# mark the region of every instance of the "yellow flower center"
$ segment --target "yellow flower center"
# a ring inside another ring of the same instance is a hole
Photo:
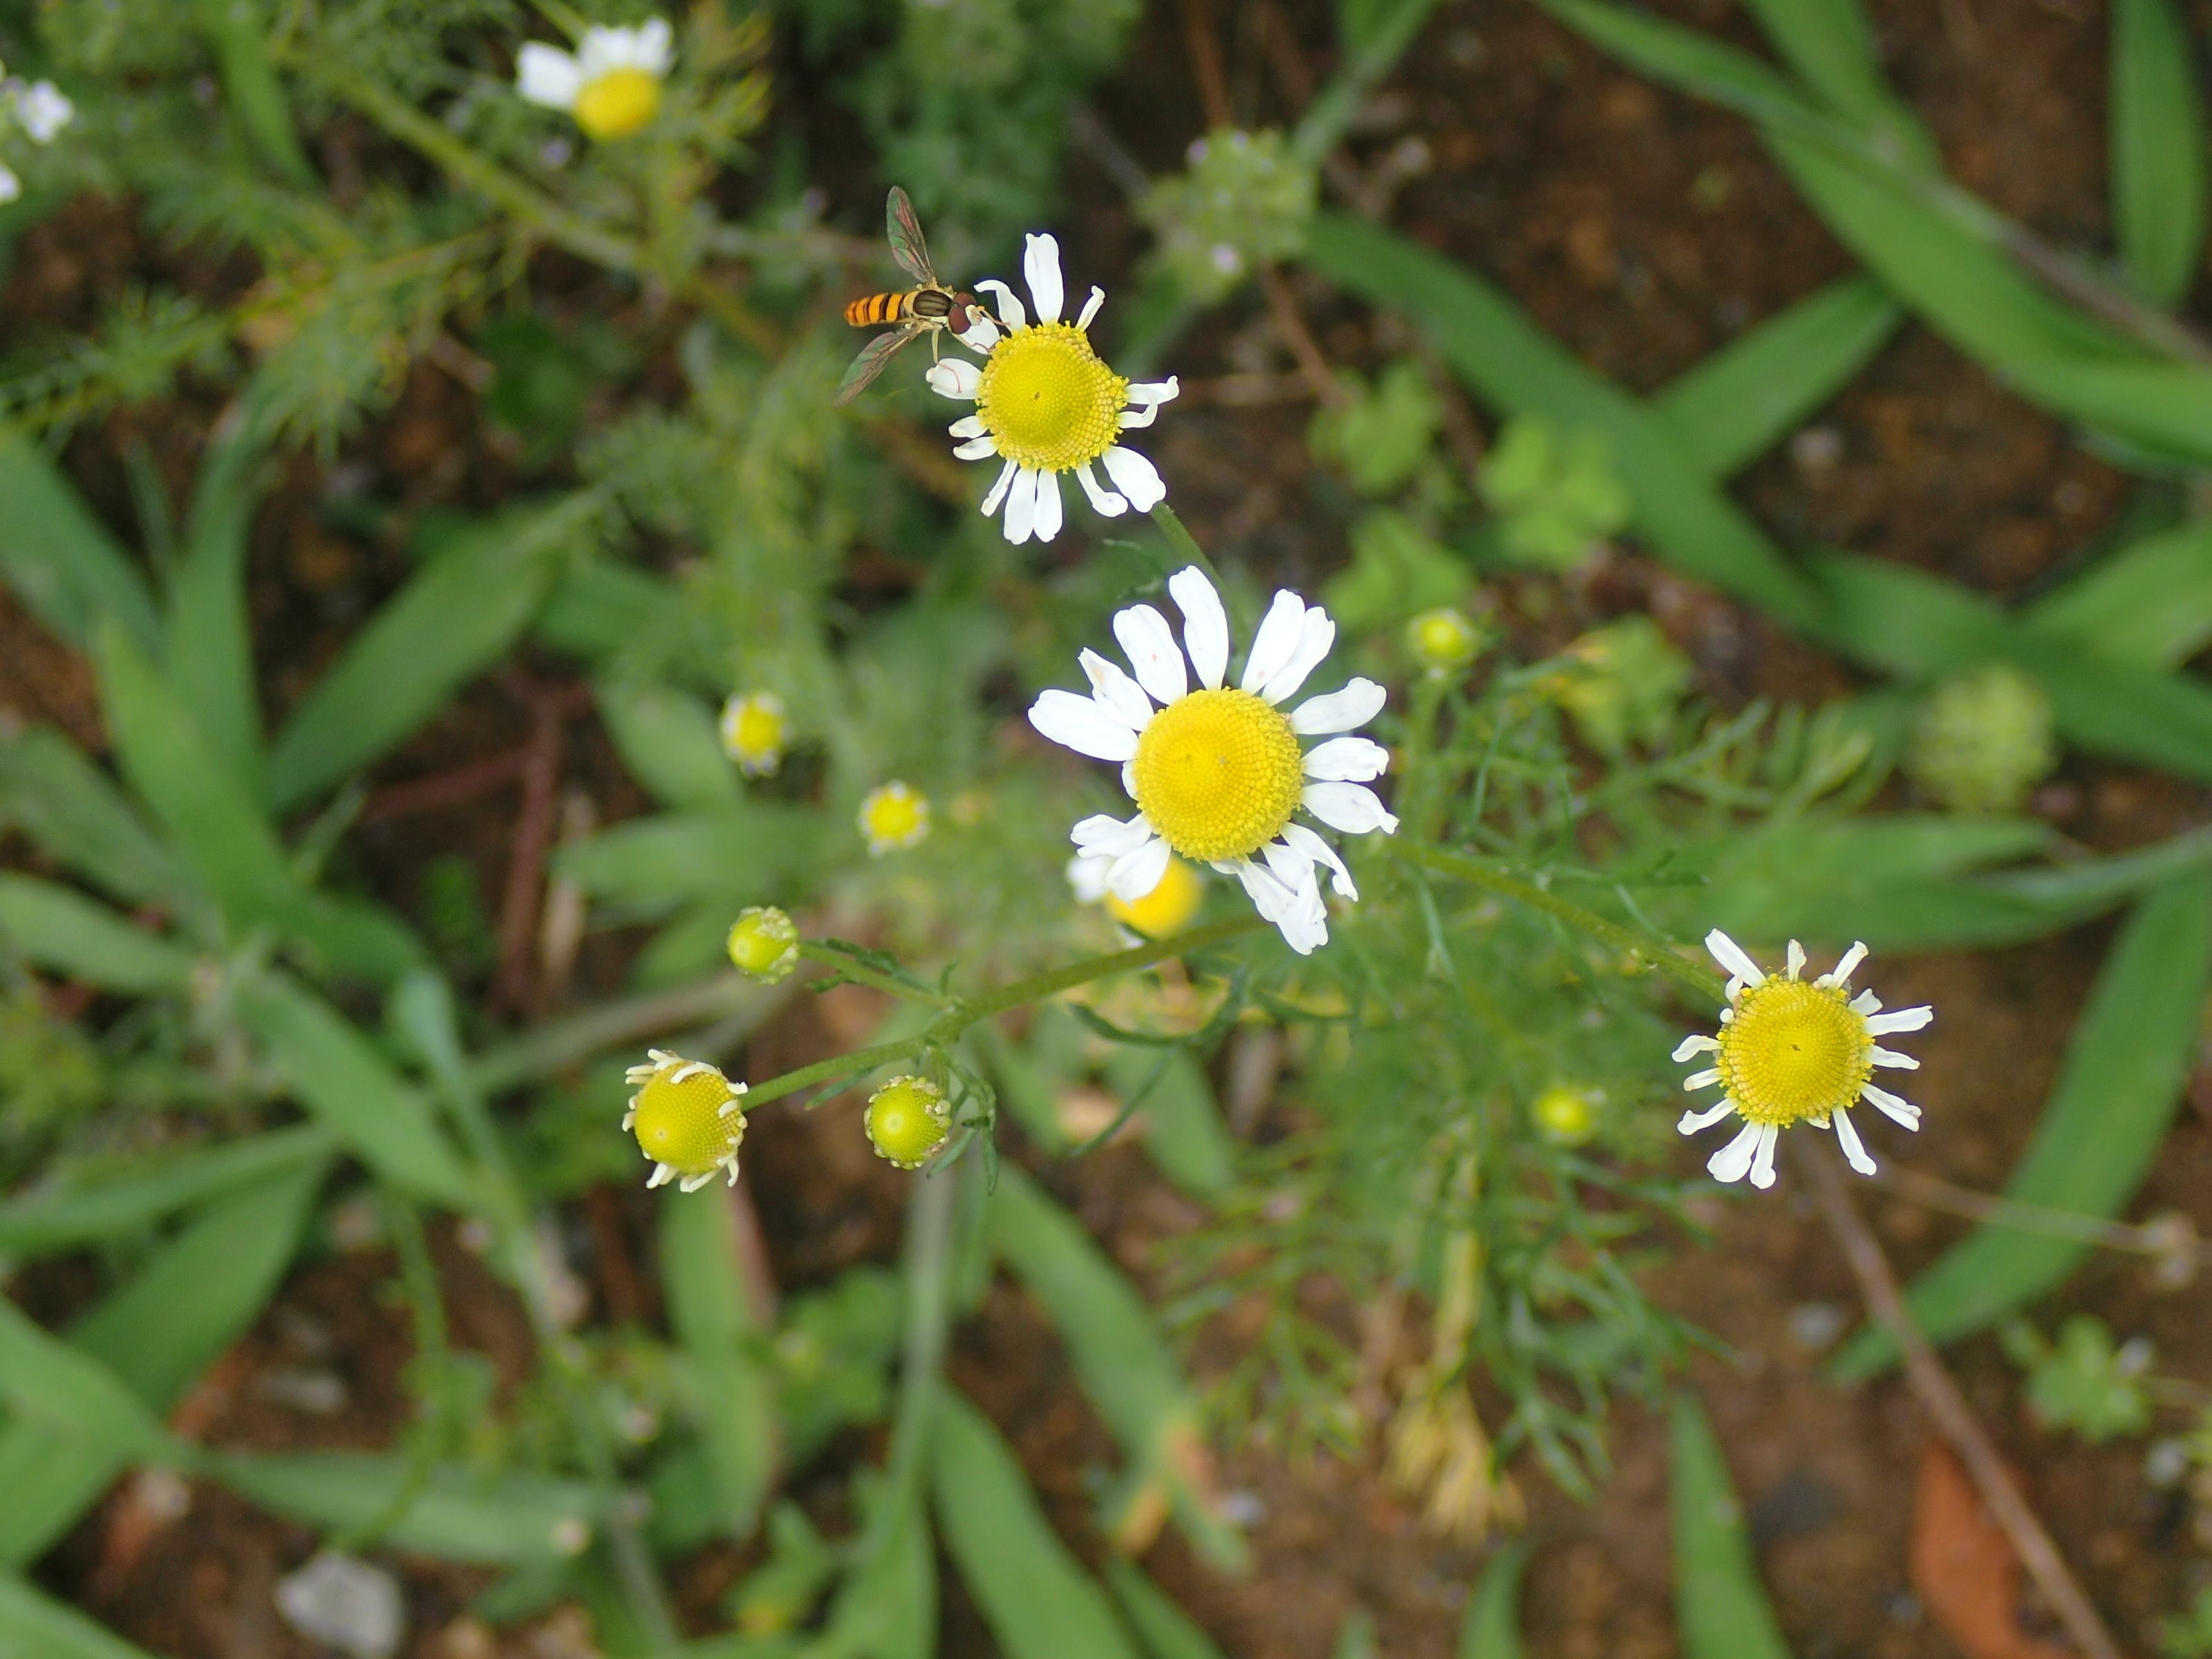
[[[1778,1127],[1852,1104],[1871,1074],[1870,1041],[1864,1018],[1850,1007],[1847,990],[1778,976],[1741,992],[1733,1019],[1722,1026],[1716,1063],[1724,1089],[1745,1120]]]
[[[778,768],[786,741],[788,719],[781,700],[766,694],[754,694],[733,702],[725,711],[721,730],[725,750],[746,771],[757,774],[773,773]]]
[[[633,135],[649,123],[657,111],[662,91],[659,78],[642,68],[626,66],[605,71],[583,85],[577,94],[574,114],[579,125],[594,139],[614,139]]]
[[[930,811],[927,798],[902,783],[884,785],[866,798],[859,812],[860,825],[872,851],[879,852],[909,847],[920,842],[927,832]]]
[[[866,1114],[866,1133],[879,1155],[902,1169],[917,1169],[945,1141],[950,1127],[950,1109],[940,1089],[926,1079],[909,1076],[893,1079],[872,1097]]]
[[[724,1113],[722,1108],[738,1097],[723,1076],[711,1066],[696,1071],[679,1083],[670,1080],[687,1066],[687,1062],[664,1066],[639,1090],[631,1128],[643,1152],[686,1178],[705,1175],[721,1166],[740,1145],[745,1129],[741,1109]]]
[[[1133,765],[1137,803],[1147,819],[1176,852],[1193,860],[1212,860],[1248,857],[1281,830],[1300,801],[1304,785],[1301,747],[1287,718],[1253,693],[1227,688],[1194,691],[1157,714],[1139,738]]]
[[[1186,928],[1198,911],[1203,896],[1203,882],[1191,864],[1171,857],[1158,884],[1148,894],[1131,902],[1109,892],[1105,903],[1109,914],[1139,934],[1156,939],[1166,938]]]
[[[1011,333],[994,348],[981,368],[976,410],[1001,455],[1026,467],[1056,474],[1096,460],[1117,441],[1129,383],[1097,357],[1084,333],[1069,324],[1051,322]]]
[[[1540,1095],[1533,1103],[1532,1113],[1542,1134],[1557,1144],[1578,1146],[1590,1139],[1596,1131],[1596,1115],[1594,1101],[1587,1091],[1556,1084]]]

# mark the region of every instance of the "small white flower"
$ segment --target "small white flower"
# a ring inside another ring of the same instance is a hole
[[[1000,473],[981,505],[987,517],[1005,505],[1004,534],[1013,544],[1054,539],[1064,523],[1060,475],[1073,471],[1095,511],[1110,519],[1131,509],[1148,513],[1165,498],[1166,487],[1151,460],[1118,441],[1123,431],[1151,426],[1161,404],[1178,395],[1178,381],[1130,382],[1097,357],[1086,332],[1104,300],[1103,289],[1093,286],[1074,324],[1061,322],[1064,292],[1057,243],[1048,234],[1027,237],[1024,270],[1038,319],[1034,324],[1008,284],[994,279],[975,283],[978,291],[995,291],[999,322],[1006,329],[980,368],[963,359],[945,358],[928,370],[927,383],[944,397],[975,403],[977,411],[950,427],[960,459],[1003,459]],[[1104,467],[1109,483],[1102,486],[1093,464]]]
[[[661,84],[672,64],[672,32],[666,20],[655,18],[635,28],[592,27],[586,30],[574,55],[537,41],[523,45],[517,57],[517,86],[522,98],[532,103],[572,112],[580,127],[596,139],[626,137],[646,126],[658,110]]]
[[[1924,1006],[1886,1012],[1871,990],[1850,997],[1847,981],[1868,953],[1864,944],[1855,944],[1832,972],[1808,981],[1800,978],[1806,954],[1795,939],[1788,946],[1784,976],[1769,976],[1726,934],[1717,928],[1706,937],[1706,947],[1729,975],[1718,1036],[1690,1035],[1673,1052],[1678,1063],[1711,1053],[1713,1065],[1685,1079],[1686,1091],[1718,1085],[1725,1096],[1717,1105],[1684,1114],[1678,1132],[1690,1135],[1734,1113],[1744,1126],[1708,1163],[1709,1172],[1725,1183],[1748,1176],[1761,1189],[1774,1184],[1773,1153],[1780,1129],[1802,1119],[1834,1130],[1846,1158],[1860,1174],[1876,1170],[1849,1117],[1848,1109],[1863,1100],[1910,1131],[1918,1129],[1920,1109],[1869,1082],[1874,1067],[1917,1069],[1918,1061],[1877,1045],[1875,1037],[1923,1029],[1932,1021],[1933,1010]]]
[[[17,121],[33,144],[47,145],[75,119],[75,104],[50,81],[41,80],[27,86],[11,82],[13,110]]]
[[[863,799],[855,818],[872,856],[881,857],[890,852],[911,848],[928,836],[931,822],[931,806],[926,796],[903,781],[895,780],[872,789]]]
[[[772,776],[779,769],[788,740],[787,711],[781,699],[770,691],[756,691],[731,696],[725,703],[719,722],[720,738],[726,753],[747,776]]]
[[[20,198],[22,193],[22,186],[20,178],[3,164],[0,164],[0,204],[12,203]]]
[[[1350,732],[1376,717],[1386,700],[1382,686],[1361,678],[1285,714],[1277,706],[1298,691],[1333,646],[1336,627],[1322,608],[1279,591],[1258,630],[1237,686],[1224,684],[1231,648],[1226,614],[1212,586],[1195,566],[1171,577],[1168,588],[1184,617],[1183,649],[1157,609],[1143,604],[1121,611],[1112,624],[1135,676],[1091,650],[1079,656],[1093,694],[1046,690],[1030,710],[1030,723],[1047,738],[1091,757],[1121,764],[1123,786],[1139,809],[1130,820],[1096,815],[1074,825],[1071,839],[1085,856],[1107,859],[1106,887],[1129,903],[1153,893],[1175,853],[1237,877],[1258,908],[1297,952],[1308,954],[1328,939],[1318,872],[1325,867],[1339,896],[1358,898],[1340,855],[1314,830],[1291,820],[1298,810],[1344,833],[1394,832],[1398,823],[1366,783],[1387,769],[1388,750]],[[1308,750],[1301,739],[1325,736],[1329,739]]]

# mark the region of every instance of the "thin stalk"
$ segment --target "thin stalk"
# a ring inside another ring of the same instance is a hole
[[[1873,1176],[1875,1184],[1902,1200],[2013,1231],[2081,1242],[2120,1252],[2165,1258],[2185,1253],[2212,1263],[2212,1249],[2176,1240],[2155,1227],[2133,1225],[2090,1215],[2022,1202],[1963,1188],[1909,1167],[1891,1167]]]
[[[878,1553],[915,1499],[939,1389],[951,1323],[949,1277],[955,1197],[964,1164],[933,1172],[915,1183],[909,1209],[905,1260],[907,1296],[899,1396],[895,1413],[887,1467],[888,1492],[874,1512],[860,1552],[864,1560]]]
[[[1226,603],[1226,591],[1212,562],[1172,508],[1164,501],[1152,509],[1150,515],[1181,559],[1199,568],[1223,594]]]
[[[955,1006],[957,999],[865,965],[847,953],[805,939],[797,946],[801,957],[830,967],[842,978],[872,988],[900,999],[925,1002],[945,1009]]]

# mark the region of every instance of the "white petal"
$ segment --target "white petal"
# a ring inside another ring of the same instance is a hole
[[[1007,284],[998,279],[987,279],[975,283],[975,287],[978,293],[994,293],[996,296],[995,307],[999,322],[1010,331],[1021,331],[1028,326],[1026,312],[1021,301]]]
[[[1721,1073],[1717,1068],[1710,1068],[1686,1076],[1682,1081],[1682,1087],[1685,1091],[1692,1091],[1717,1084],[1721,1081]]]
[[[1763,1190],[1771,1187],[1775,1182],[1774,1153],[1779,1133],[1778,1125],[1762,1125],[1754,1158],[1750,1172],[1750,1179],[1753,1186]]]
[[[1868,1052],[1872,1065],[1892,1069],[1919,1069],[1920,1062],[1911,1056],[1878,1046],[1869,1046]]]
[[[1138,735],[1118,718],[1117,714],[1093,699],[1063,690],[1049,690],[1041,694],[1028,713],[1031,725],[1048,738],[1089,757],[1111,763],[1131,760],[1137,749]]]
[[[1128,501],[1117,493],[1102,487],[1096,477],[1091,463],[1085,462],[1075,469],[1076,475],[1094,510],[1109,518],[1121,516],[1128,510]]]
[[[632,60],[635,65],[658,76],[665,76],[672,63],[672,30],[666,19],[655,17],[634,31],[631,39]]]
[[[1741,948],[1721,930],[1716,928],[1708,934],[1705,942],[1709,951],[1732,975],[1747,986],[1755,986],[1763,982],[1765,975]]]
[[[1108,448],[1100,458],[1110,480],[1138,511],[1149,512],[1164,500],[1167,491],[1158,472],[1146,457],[1117,444]]]
[[[1224,609],[1213,586],[1196,566],[1188,566],[1171,575],[1167,586],[1184,617],[1184,640],[1193,669],[1200,683],[1209,690],[1219,690],[1225,672],[1229,646],[1228,624]]]
[[[1123,432],[1150,428],[1157,419],[1158,405],[1147,404],[1131,410],[1125,410],[1117,416],[1117,428]]]
[[[1862,1098],[1909,1130],[1918,1131],[1921,1109],[1886,1091],[1869,1084],[1862,1086]]]
[[[1064,519],[1064,501],[1056,473],[1042,471],[1037,474],[1034,534],[1040,544],[1052,541],[1062,528]]]
[[[1276,876],[1294,890],[1316,879],[1313,860],[1301,851],[1285,842],[1270,842],[1262,845],[1261,854]]]
[[[1311,698],[1292,713],[1290,720],[1294,731],[1302,735],[1318,735],[1350,732],[1374,718],[1383,708],[1387,696],[1382,685],[1363,678],[1354,679],[1340,690]]]
[[[1167,870],[1170,849],[1164,839],[1156,837],[1115,860],[1109,871],[1109,884],[1113,892],[1125,902],[1133,903],[1148,896],[1158,886]]]
[[[676,1172],[672,1167],[665,1164],[656,1162],[653,1172],[647,1183],[648,1189],[656,1188],[665,1184],[675,1177]]]
[[[1356,901],[1358,896],[1347,867],[1334,848],[1316,833],[1302,824],[1291,823],[1285,824],[1279,833],[1283,840],[1316,864],[1325,866],[1332,872],[1332,888],[1340,896]]]
[[[1093,285],[1074,325],[1079,332],[1086,331],[1102,307],[1105,296],[1103,288]]]
[[[1035,527],[1037,514],[1037,500],[1040,476],[1035,469],[1020,468],[1007,498],[1003,522],[1005,538],[1011,544],[1020,545],[1029,539]]]
[[[1881,1000],[1870,988],[1861,992],[1852,999],[1849,1006],[1856,1012],[1864,1016],[1876,1012],[1882,1006]],[[1827,979],[1824,976],[1822,983],[1827,983]]]
[[[1158,833],[1141,814],[1126,822],[1103,813],[1079,821],[1071,830],[1071,842],[1087,855],[1117,859],[1156,838]]]
[[[1933,1009],[1927,1006],[1921,1006],[1872,1016],[1866,1021],[1869,1035],[1878,1036],[1915,1031],[1923,1028],[1933,1021]]]
[[[532,42],[522,45],[517,57],[517,89],[522,98],[532,104],[564,110],[573,110],[583,82],[581,69],[575,57],[544,43]]]
[[[1108,892],[1107,872],[1113,861],[1107,857],[1079,854],[1070,860],[1066,869],[1066,878],[1079,902],[1094,905],[1103,900]]]
[[[1363,785],[1347,782],[1311,782],[1305,785],[1300,801],[1304,809],[1331,827],[1349,834],[1364,834],[1378,830],[1395,834],[1399,820],[1385,809],[1375,792]]]
[[[969,460],[987,459],[998,453],[996,439],[988,434],[957,445],[953,452],[956,459]]]
[[[50,81],[40,80],[23,90],[16,100],[16,118],[33,144],[48,145],[75,118],[75,104]]]
[[[974,402],[980,385],[981,372],[977,366],[963,358],[947,356],[935,363],[926,372],[925,380],[931,389],[949,398]]]
[[[1716,1179],[1723,1182],[1732,1182],[1742,1179],[1748,1171],[1758,1148],[1762,1132],[1760,1125],[1747,1122],[1740,1132],[1708,1161],[1708,1172]]]
[[[1693,1054],[1704,1052],[1717,1052],[1721,1045],[1711,1036],[1698,1034],[1692,1034],[1683,1038],[1670,1056],[1676,1062],[1686,1061]]]
[[[1153,406],[1176,398],[1179,392],[1179,383],[1176,377],[1170,376],[1166,380],[1157,382],[1131,382],[1125,394],[1129,403],[1141,406]]]
[[[1001,337],[1001,332],[996,322],[979,307],[972,308],[970,324],[966,329],[957,333],[955,337],[970,349],[986,354],[994,349]]]
[[[1799,940],[1793,939],[1788,942],[1786,952],[1787,976],[1793,981],[1798,978],[1806,962],[1806,954]]]
[[[1149,722],[1154,711],[1151,701],[1132,678],[1115,663],[1087,647],[1080,652],[1079,659],[1098,702],[1130,726],[1133,731],[1140,732]]]
[[[0,205],[20,199],[22,193],[22,185],[19,178],[13,171],[3,165],[0,165]]]
[[[997,511],[1002,501],[1006,498],[1019,469],[1017,462],[1010,459],[1006,462],[998,478],[981,505],[981,513],[987,517]]]
[[[1288,945],[1299,954],[1307,955],[1326,941],[1326,912],[1310,874],[1304,888],[1293,890],[1263,864],[1248,859],[1232,867],[1262,917],[1276,926]]]
[[[1271,705],[1279,704],[1297,692],[1332,648],[1336,636],[1336,625],[1322,607],[1316,605],[1306,610],[1298,643],[1290,658],[1259,691],[1262,698]]]
[[[966,441],[987,434],[988,428],[981,416],[970,415],[952,422],[947,428],[948,434],[957,440]]]
[[[1297,647],[1307,610],[1303,599],[1296,593],[1286,589],[1277,591],[1255,637],[1240,684],[1243,690],[1255,695],[1288,661]]]
[[[1819,982],[1825,984],[1841,984],[1846,982],[1859,964],[1868,956],[1868,948],[1863,942],[1855,942],[1829,974],[1823,975]]]
[[[1845,1109],[1838,1109],[1832,1115],[1838,1139],[1850,1166],[1863,1176],[1876,1174],[1876,1165],[1865,1149]]]
[[[1182,699],[1188,688],[1184,659],[1164,617],[1150,605],[1138,605],[1118,612],[1113,619],[1113,632],[1131,660],[1136,679],[1158,704],[1166,705]]]
[[[1137,797],[1133,762],[1124,763],[1121,771],[1121,781],[1125,793],[1133,800]]]
[[[1041,324],[1059,322],[1063,307],[1064,289],[1056,240],[1048,234],[1031,234],[1025,237],[1024,272]]]
[[[1686,1110],[1677,1124],[1678,1133],[1686,1135],[1702,1131],[1735,1110],[1735,1102],[1724,1099],[1719,1103],[1701,1110]]]
[[[1348,736],[1333,738],[1306,752],[1304,758],[1305,776],[1317,780],[1365,782],[1383,775],[1389,767],[1389,750],[1366,738]]]

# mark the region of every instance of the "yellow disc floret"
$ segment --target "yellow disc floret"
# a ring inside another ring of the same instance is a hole
[[[1010,334],[994,348],[981,368],[976,395],[977,413],[1002,456],[1026,468],[1057,474],[1098,459],[1121,436],[1120,416],[1127,402],[1128,382],[1097,357],[1082,331],[1065,323],[1044,323]]]
[[[732,1085],[717,1067],[664,1051],[651,1050],[647,1063],[629,1068],[628,1081],[639,1086],[623,1123],[656,1167],[648,1186],[679,1179],[684,1191],[694,1190],[723,1170],[734,1183],[738,1153],[745,1129],[740,1098],[746,1091],[743,1084]]]
[[[871,1097],[866,1115],[866,1133],[878,1155],[904,1170],[918,1169],[939,1148],[949,1133],[951,1111],[941,1088],[927,1079],[905,1074],[889,1080]]]
[[[1170,858],[1159,881],[1149,893],[1134,901],[1125,901],[1109,891],[1104,902],[1109,914],[1138,933],[1152,939],[1164,939],[1186,928],[1200,909],[1203,896],[1203,881],[1195,869],[1183,860]]]
[[[1547,1139],[1560,1146],[1582,1146],[1595,1136],[1597,1127],[1596,1100],[1592,1091],[1556,1083],[1536,1097],[1530,1109],[1539,1129]]]
[[[863,799],[855,820],[872,855],[879,856],[891,851],[911,848],[925,839],[930,828],[930,805],[927,798],[905,782],[895,780],[872,791]]]
[[[1195,691],[1158,712],[1139,737],[1132,768],[1136,799],[1146,817],[1175,850],[1187,858],[1208,861],[1247,857],[1281,831],[1300,801],[1304,787],[1303,759],[1297,738],[1286,716],[1251,692],[1226,688]]]
[[[731,697],[725,705],[720,722],[720,739],[725,751],[748,776],[770,776],[778,770],[787,742],[788,715],[782,700],[771,692],[757,691]]]
[[[594,139],[609,140],[633,135],[648,124],[657,112],[661,94],[660,78],[641,67],[624,66],[608,70],[584,84],[577,93],[574,115],[579,125]]]
[[[769,984],[779,983],[794,969],[799,959],[799,933],[787,912],[775,907],[750,907],[743,910],[727,934],[726,950],[732,964],[749,976]]]
[[[1780,1127],[1851,1105],[1871,1075],[1873,1046],[1864,1016],[1851,1007],[1846,988],[1771,975],[1741,992],[1731,1018],[1720,1030],[1716,1064],[1723,1088],[1745,1121]]]

